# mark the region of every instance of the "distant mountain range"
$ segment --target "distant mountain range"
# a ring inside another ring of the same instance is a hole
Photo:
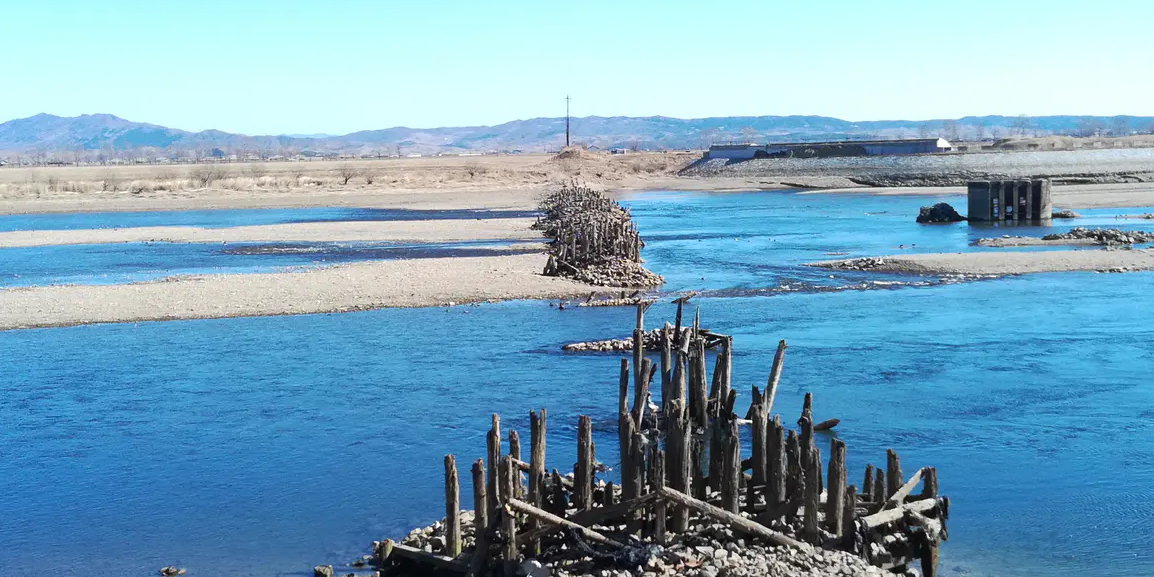
[[[214,130],[194,132],[126,120],[106,113],[68,117],[40,114],[0,124],[0,150],[8,153],[110,155],[138,154],[141,148],[178,153],[218,151],[292,155],[301,153],[404,154],[557,150],[564,142],[565,118],[539,118],[509,122],[494,126],[419,128],[398,127],[339,135],[271,135],[251,136]],[[954,139],[1000,138],[1016,135],[1072,134],[1077,135],[1128,134],[1134,132],[1154,132],[1154,117],[1049,116],[1033,117],[984,116],[924,121],[894,120],[856,122],[821,116],[772,116],[683,119],[664,117],[592,117],[572,118],[572,140],[577,143],[604,148],[675,149],[700,148],[713,143],[878,138],[905,138],[939,136]]]

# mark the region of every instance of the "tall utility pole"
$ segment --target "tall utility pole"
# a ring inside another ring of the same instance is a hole
[[[567,95],[565,98],[566,102],[566,147],[570,147],[570,102],[571,98]]]

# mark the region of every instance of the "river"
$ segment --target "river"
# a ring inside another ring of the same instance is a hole
[[[398,309],[336,314],[117,324],[1,332],[0,342],[0,575],[153,575],[161,565],[187,566],[190,575],[308,575],[313,564],[346,563],[367,551],[370,540],[399,536],[442,513],[441,458],[451,451],[461,464],[483,456],[490,412],[527,436],[529,409],[549,409],[549,466],[572,467],[578,414],[593,416],[599,459],[614,464],[617,355],[560,353],[564,342],[625,336],[633,325],[632,309],[553,308],[544,302],[523,301],[439,309]],[[735,337],[734,386],[741,394],[764,383],[778,338],[790,342],[776,409],[794,421],[806,391],[814,393],[816,418],[840,418],[836,434],[847,443],[851,482],[859,483],[866,462],[883,463],[886,447],[899,451],[905,471],[935,465],[943,493],[951,497],[950,541],[942,548],[942,575],[1007,576],[1150,575],[1154,565],[1147,543],[1154,537],[1154,315],[1154,273],[1061,273],[961,282],[817,270],[799,265],[814,260],[911,251],[982,250],[967,243],[992,231],[912,223],[922,198],[761,193],[671,193],[639,195],[626,200],[648,244],[643,253],[651,269],[667,277],[667,291],[699,290],[703,325]],[[660,303],[648,313],[652,323],[672,316],[672,305]],[[1011,234],[1042,234],[1042,229],[1017,229]],[[1089,219],[1114,220],[1106,210]]]

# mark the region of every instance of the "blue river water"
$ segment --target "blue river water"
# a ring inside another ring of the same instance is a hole
[[[624,336],[634,323],[632,309],[556,309],[543,302],[522,301],[444,309],[398,309],[336,314],[102,325],[1,332],[0,340],[0,575],[153,575],[161,565],[187,566],[190,575],[308,575],[314,564],[347,562],[366,552],[368,543],[437,519],[442,515],[441,458],[450,451],[464,464],[483,455],[490,412],[525,435],[528,409],[549,409],[548,465],[572,467],[577,415],[592,415],[599,459],[614,464],[617,355],[561,353],[564,342]],[[804,392],[814,392],[816,417],[842,419],[835,434],[847,442],[851,480],[858,483],[866,462],[882,463],[886,447],[899,451],[905,471],[935,465],[943,492],[951,497],[950,541],[942,549],[942,574],[985,576],[1154,575],[1154,390],[1148,384],[1154,361],[1154,274],[1060,273],[912,287],[913,278],[832,272],[799,265],[814,260],[915,251],[974,250],[971,240],[992,234],[962,225],[920,226],[911,219],[926,198],[769,193],[665,193],[626,199],[645,238],[648,267],[666,276],[669,291],[699,290],[703,325],[735,337],[734,382],[739,393],[764,383],[778,338],[790,342],[776,407],[789,422],[796,418]],[[646,315],[652,324],[672,317],[672,306],[662,302]],[[1115,224],[1112,211],[1087,216]],[[1009,234],[1043,234],[1045,230],[1021,228]]]

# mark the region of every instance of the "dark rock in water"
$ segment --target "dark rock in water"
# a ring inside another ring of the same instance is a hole
[[[947,203],[939,203],[932,206],[926,207],[921,207],[917,220],[918,223],[951,223],[968,220],[958,213],[952,206]]]
[[[174,566],[169,566],[162,568],[158,571],[161,576],[166,577],[173,577],[186,574],[186,570],[182,568],[178,568]]]
[[[314,566],[314,577],[334,577],[334,568],[330,565],[323,566]]]
[[[1081,215],[1073,211],[1068,209],[1058,210],[1052,212],[1052,219],[1068,219],[1079,218]]]

